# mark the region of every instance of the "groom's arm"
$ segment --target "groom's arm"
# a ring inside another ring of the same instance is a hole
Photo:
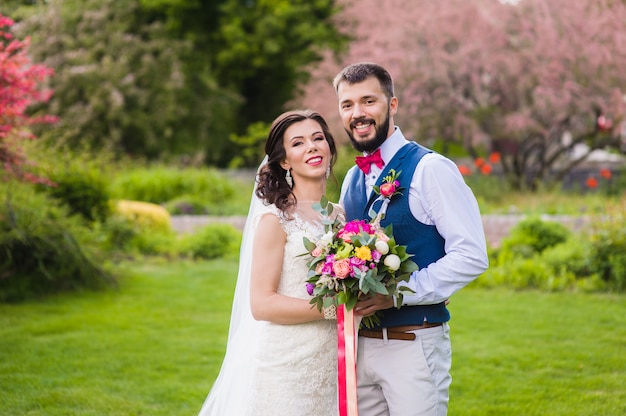
[[[406,284],[415,293],[407,293],[403,299],[403,305],[435,304],[445,301],[456,292],[474,280],[488,268],[488,259],[485,236],[478,204],[472,191],[466,184],[457,167],[452,161],[440,155],[433,154],[425,156],[419,164],[414,175],[409,194],[411,210],[419,221],[436,226],[438,232],[445,240],[444,246],[445,254],[441,259],[414,273]]]

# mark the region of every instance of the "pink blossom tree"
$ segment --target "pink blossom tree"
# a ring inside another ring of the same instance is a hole
[[[492,0],[402,1],[398,0],[346,2],[343,18],[359,17],[348,30],[356,37],[348,53],[338,63],[330,57],[314,72],[315,80],[309,86],[302,104],[318,109],[338,126],[336,103],[330,80],[343,65],[359,61],[374,61],[389,69],[396,82],[396,93],[400,102],[400,110],[396,120],[406,135],[428,145],[434,141],[462,143],[472,157],[499,152],[503,172],[512,185],[518,188],[535,189],[540,182],[559,181],[595,149],[611,149],[624,152],[626,99],[626,4],[609,0],[520,0],[516,2]],[[586,144],[587,151],[572,158],[572,150],[580,143]]]
[[[44,179],[36,176],[24,169],[24,165],[29,163],[21,145],[23,141],[36,138],[28,128],[35,124],[56,122],[56,118],[48,115],[36,116],[27,114],[27,109],[34,104],[45,102],[50,98],[52,91],[41,87],[47,78],[53,74],[52,69],[40,64],[33,64],[28,56],[29,39],[19,40],[14,37],[10,31],[14,23],[10,18],[0,14],[0,159],[2,176],[22,179],[33,182],[49,183]]]

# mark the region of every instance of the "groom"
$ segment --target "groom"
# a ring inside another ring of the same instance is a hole
[[[344,68],[335,78],[333,84],[338,97],[340,117],[354,147],[365,155],[357,157],[357,165],[349,170],[343,183],[340,202],[345,208],[347,220],[369,219],[368,213],[376,195],[372,191],[392,169],[401,173],[398,179],[404,192],[393,197],[381,225],[392,224],[397,243],[405,246],[421,270],[414,272],[406,285],[413,291],[405,295],[400,306],[394,297],[379,295],[360,301],[355,308],[357,314],[368,316],[379,310],[383,313],[380,325],[372,330],[359,330],[357,366],[359,416],[443,416],[447,414],[450,382],[451,350],[448,322],[451,317],[446,307],[448,298],[484,272],[488,266],[485,237],[476,199],[452,161],[404,137],[392,120],[398,109],[398,100],[394,94],[392,78],[383,67],[372,63],[358,63]]]

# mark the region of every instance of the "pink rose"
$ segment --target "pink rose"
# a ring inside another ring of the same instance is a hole
[[[332,273],[333,267],[333,263],[332,261],[328,262],[329,261],[322,263],[321,273],[318,274],[329,275]]]
[[[350,271],[350,276],[354,277],[354,270],[355,266],[358,269],[365,271],[367,270],[367,266],[365,261],[356,257],[352,257],[349,259]]]
[[[323,262],[321,270],[321,271],[322,272],[317,274],[331,275],[333,268],[334,258],[334,254],[330,254],[326,256],[325,262]]]
[[[362,222],[361,227],[362,231],[363,231],[371,235],[375,233],[376,230],[372,226],[370,223],[363,221]]]
[[[355,257],[351,257],[349,260],[350,262],[350,266],[353,267],[359,267],[359,268],[365,264],[365,261],[359,258]]]
[[[345,240],[343,241],[352,242],[348,239],[352,236],[357,234],[361,232],[365,232],[369,234],[374,234],[374,230],[372,226],[367,222],[363,220],[354,220],[349,222],[338,232],[337,237],[341,238]]]
[[[348,259],[344,259],[338,261],[333,264],[333,271],[336,277],[340,279],[343,279],[349,276],[351,269],[350,264]]]
[[[321,255],[322,253],[322,249],[320,247],[316,247],[312,252],[311,254],[313,257],[317,257]]]
[[[345,232],[346,233],[351,233],[355,234],[360,232],[362,221],[360,220],[354,220],[345,224],[343,228],[340,232],[341,233]]]
[[[338,233],[338,237],[342,239],[347,243],[352,243],[352,241],[351,237],[357,234],[353,232],[345,232],[341,231]]]
[[[386,198],[390,198],[396,191],[396,189],[395,180],[394,183],[385,183],[381,185],[380,184],[379,190],[381,195]]]
[[[377,239],[380,241],[387,242],[390,240],[389,236],[388,236],[384,233],[385,232],[380,231],[376,232]]]

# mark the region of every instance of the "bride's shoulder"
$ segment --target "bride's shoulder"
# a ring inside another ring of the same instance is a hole
[[[282,223],[284,220],[284,216],[281,210],[273,204],[269,204],[265,205],[256,212],[255,218],[253,218],[254,223],[257,224],[263,219],[266,218],[269,218],[264,221],[272,220],[270,221],[275,222]]]

